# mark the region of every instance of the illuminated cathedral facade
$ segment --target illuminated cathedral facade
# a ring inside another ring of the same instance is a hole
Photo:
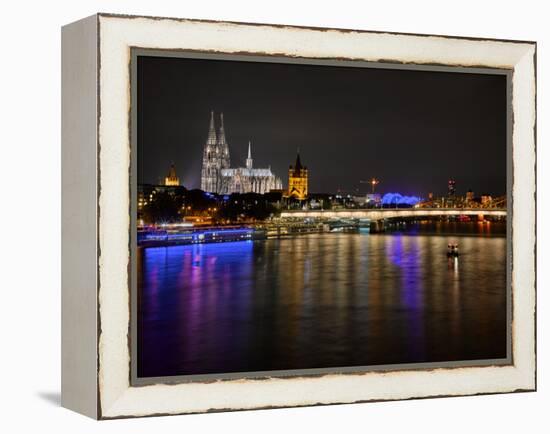
[[[209,131],[203,152],[203,159],[201,175],[201,189],[208,192],[221,194],[240,193],[247,193],[251,192],[263,194],[273,190],[282,190],[282,181],[274,175],[270,168],[254,168],[250,141],[248,148],[248,156],[246,160],[246,167],[231,168],[229,148],[225,135],[223,113],[220,117],[220,128],[216,131],[214,112],[211,112]]]

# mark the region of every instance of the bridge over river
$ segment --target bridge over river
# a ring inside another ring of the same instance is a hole
[[[394,219],[416,217],[462,216],[478,216],[480,219],[486,216],[499,217],[503,217],[507,215],[507,208],[391,208],[379,209],[374,208],[372,209],[351,209],[329,210],[286,210],[281,212],[281,219],[311,218],[324,220],[347,219],[366,219],[374,222],[387,219]]]

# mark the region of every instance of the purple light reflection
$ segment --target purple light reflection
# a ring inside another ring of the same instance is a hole
[[[220,365],[231,366],[239,361],[249,342],[248,336],[250,329],[247,325],[250,315],[250,299],[253,288],[251,275],[254,262],[253,255],[254,243],[249,241],[188,245],[143,249],[143,267],[140,300],[141,323],[148,326],[141,328],[140,376],[153,376],[165,370],[184,372],[186,366],[194,366],[198,369],[208,370]],[[231,287],[229,280],[239,279],[240,285]],[[161,282],[156,281],[159,275],[163,277]],[[159,284],[163,291],[158,291]]]

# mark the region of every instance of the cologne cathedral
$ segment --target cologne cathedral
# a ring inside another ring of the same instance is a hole
[[[223,112],[220,117],[220,129],[216,131],[213,111],[211,115],[208,137],[204,147],[201,177],[201,190],[219,194],[242,193],[247,193],[251,192],[263,194],[273,190],[282,190],[282,181],[273,174],[270,168],[254,168],[251,152],[251,144],[249,143],[246,167],[231,168],[229,149],[225,136]]]

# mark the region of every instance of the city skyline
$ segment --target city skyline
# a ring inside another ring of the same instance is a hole
[[[155,184],[165,177],[171,163],[175,164],[178,176],[187,188],[200,188],[202,150],[207,139],[209,115],[212,110],[225,115],[225,132],[230,149],[232,167],[245,167],[249,140],[252,145],[255,166],[271,168],[283,181],[283,187],[288,188],[287,172],[299,149],[305,163],[310,169],[310,192],[317,193],[342,191],[364,193],[369,189],[361,181],[375,177],[383,181],[377,190],[425,196],[429,192],[444,194],[448,178],[457,181],[457,195],[472,189],[477,193],[504,194],[506,190],[506,89],[504,77],[492,75],[350,68],[245,62],[140,57],[138,99],[140,108],[138,138],[139,157],[138,182]],[[287,102],[281,91],[287,98],[289,92],[295,92],[295,98]],[[389,128],[392,119],[399,123],[399,128]],[[349,93],[350,88],[359,84],[356,94]],[[307,79],[306,85],[300,87],[300,79]],[[256,97],[260,96],[263,103],[259,106]]]
[[[458,190],[454,189],[452,193],[447,189],[441,188],[441,186],[428,192],[426,197],[401,195],[399,192],[383,192],[371,190],[372,188],[371,184],[374,179],[376,187],[380,183],[380,179],[372,178],[371,180],[360,182],[363,184],[369,184],[365,187],[362,187],[361,194],[369,196],[372,193],[385,194],[389,196],[397,195],[406,198],[410,197],[420,200],[427,200],[431,198],[450,196],[462,197],[472,199],[487,196],[491,197],[491,191],[480,191],[469,188],[462,190]],[[158,183],[141,183],[138,185],[143,185],[176,186],[184,187],[189,190],[205,190],[198,187],[193,187],[187,186],[180,182],[177,170],[174,163],[171,163],[168,170],[167,176],[164,176],[164,181],[162,176],[158,176]],[[285,185],[284,181],[282,189],[275,189],[272,191],[281,191],[285,194],[290,193],[290,175]],[[453,178],[449,178],[446,185],[452,182],[455,186],[457,181]],[[434,196],[433,191],[440,191],[440,196]],[[294,171],[294,167],[291,163],[289,170],[290,172]],[[322,192],[325,194],[334,194],[339,192]],[[238,192],[228,192],[222,194],[240,193]],[[299,160],[299,149],[296,156]],[[352,192],[343,192],[344,195]],[[506,195],[500,195],[502,198]],[[319,192],[314,193],[319,195]]]

